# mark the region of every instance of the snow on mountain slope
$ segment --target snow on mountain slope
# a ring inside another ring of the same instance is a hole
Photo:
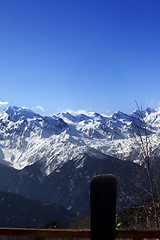
[[[85,153],[94,154],[98,157],[103,154],[111,155],[122,159],[126,159],[130,157],[133,145],[133,130],[134,132],[133,120],[141,126],[143,125],[139,115],[139,112],[135,111],[129,115],[123,113],[119,111],[110,116],[107,116],[92,112],[91,113],[74,115],[69,113],[59,113],[52,116],[42,116],[24,108],[10,107],[0,113],[0,162],[10,165],[17,169],[21,169],[38,161],[41,161],[47,175],[54,170],[57,165],[62,165],[69,160],[78,159]],[[143,115],[148,123],[153,125],[152,133],[153,137],[153,142],[157,145],[157,140],[159,132],[160,116],[160,108],[156,109],[149,109],[143,111]]]

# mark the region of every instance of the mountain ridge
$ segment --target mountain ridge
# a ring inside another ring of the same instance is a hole
[[[128,182],[132,182],[137,171],[136,166],[132,163],[131,158],[136,160],[136,155],[132,156],[132,150],[134,137],[135,123],[143,130],[143,119],[137,118],[138,112],[133,112],[130,116],[119,111],[110,116],[107,116],[96,113],[81,114],[75,115],[63,113],[52,116],[42,116],[31,111],[16,107],[9,107],[7,110],[0,113],[0,191],[4,191],[12,193],[16,193],[28,198],[54,202],[72,211],[77,215],[89,215],[89,185],[92,179],[98,174],[103,174],[107,173],[116,175],[120,185],[118,188],[118,196],[121,191],[126,194],[134,192],[134,184],[128,187]],[[154,125],[152,131],[148,131],[156,143],[155,150],[158,145],[156,141],[159,131],[159,118],[160,114],[159,109],[144,112],[145,121],[149,124],[153,122]],[[128,205],[133,204],[133,200],[127,202],[123,197],[123,201],[118,203],[118,208]],[[146,180],[143,176],[141,186],[149,186]],[[124,183],[120,177],[124,175],[123,179],[128,179]]]
[[[143,123],[137,110],[128,115],[122,112],[118,111],[112,115],[108,116],[97,113],[91,112],[90,113],[73,115],[70,113],[59,113],[52,116],[41,116],[26,108],[13,107],[9,107],[0,113],[0,162],[13,167],[17,169],[21,169],[38,161],[42,162],[43,168],[43,172],[48,175],[52,172],[59,163],[61,165],[67,161],[74,159],[80,155],[92,150],[93,152],[97,151],[97,155],[104,154],[120,158],[124,160],[129,159],[131,154],[133,141],[133,134],[134,128],[133,119],[139,126],[143,127]],[[156,141],[159,130],[160,118],[160,109],[149,109],[149,108],[142,112],[142,114],[148,123],[153,125],[153,134]]]
[[[0,225],[1,227],[24,228],[44,228],[45,225],[50,221],[56,220],[60,222],[63,228],[68,228],[70,223],[70,220],[75,216],[64,208],[56,204],[39,200],[30,199],[24,198],[24,197],[20,195],[7,192],[1,192],[0,190],[0,207],[1,211],[0,220]]]

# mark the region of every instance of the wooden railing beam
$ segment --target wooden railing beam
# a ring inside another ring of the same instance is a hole
[[[76,230],[72,229],[32,229],[26,228],[28,229],[22,228],[0,228],[0,235],[4,235],[19,236],[33,236],[37,237],[58,238],[90,238],[90,230],[80,229]]]
[[[20,228],[0,228],[0,235],[20,236],[33,236],[38,237],[57,238],[91,238],[91,233],[90,229],[38,229]],[[137,240],[147,238],[156,238],[160,239],[160,230],[148,229],[146,230],[117,230],[116,233],[116,238],[128,238]]]

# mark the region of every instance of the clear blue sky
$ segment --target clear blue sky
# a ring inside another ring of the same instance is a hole
[[[160,107],[160,0],[0,0],[0,109],[4,107],[5,102],[9,105],[24,106],[47,115],[69,109],[76,111],[82,109],[89,111],[93,111],[110,114],[118,110],[128,113],[135,109],[135,100],[144,107]],[[40,111],[40,107],[44,108],[44,112]]]

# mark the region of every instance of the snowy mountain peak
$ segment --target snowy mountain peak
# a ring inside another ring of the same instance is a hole
[[[11,106],[7,107],[1,114],[6,114],[8,115],[8,119],[15,122],[15,121],[27,119],[40,118],[41,118],[41,116],[26,108],[22,108],[14,106],[13,107]]]
[[[129,117],[130,116],[120,111],[118,111],[116,112],[112,115],[112,119],[118,120],[119,118],[119,120],[122,119],[130,121]]]
[[[151,108],[147,108],[146,111],[148,114],[154,113],[159,109],[157,108],[158,109]]]
[[[145,110],[137,110],[133,111],[130,115],[131,117],[135,117],[140,119],[144,118],[148,116],[152,116],[155,112],[157,115],[159,111],[160,113],[160,108],[148,108]]]
[[[13,114],[21,108],[14,106],[10,106],[6,108],[7,109],[3,111],[6,112],[9,116],[9,114]]]
[[[0,113],[0,162],[8,164],[18,169],[20,169],[39,161],[42,162],[46,173],[49,174],[56,166],[60,166],[67,161],[77,159],[78,156],[83,156],[89,148],[93,156],[95,152],[110,155],[124,159],[129,159],[132,151],[134,125],[132,120],[142,127],[142,123],[139,112],[135,111],[129,115],[119,111],[110,116],[106,116],[98,113],[92,112],[80,114],[62,113],[64,112],[51,116],[41,116],[26,108],[12,107],[8,107],[7,109]],[[149,109],[149,108],[142,112],[149,124],[153,123],[154,127],[152,134],[156,137],[159,132],[160,116],[160,108],[154,109]]]

